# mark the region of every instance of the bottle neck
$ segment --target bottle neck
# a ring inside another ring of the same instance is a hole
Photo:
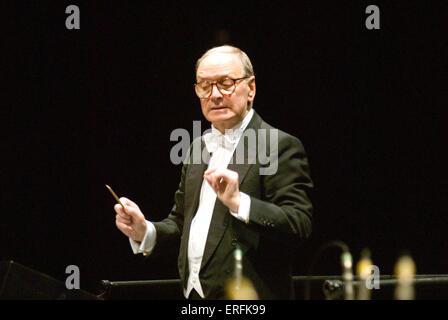
[[[241,280],[243,277],[242,255],[242,253],[240,249],[236,249],[234,254],[235,266],[234,276],[237,281],[241,281]]]

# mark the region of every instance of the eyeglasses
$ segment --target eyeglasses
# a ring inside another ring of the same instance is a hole
[[[226,77],[222,79],[215,81],[204,80],[194,85],[197,96],[201,99],[207,99],[210,97],[213,90],[213,85],[216,85],[217,89],[222,95],[229,96],[233,94],[236,88],[238,81],[249,78],[250,77],[245,77],[234,79]]]

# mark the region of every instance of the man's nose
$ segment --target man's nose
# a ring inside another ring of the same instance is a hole
[[[214,98],[222,98],[223,96],[219,90],[216,83],[214,85],[213,83],[211,90],[212,90],[211,92],[211,96],[209,97]]]

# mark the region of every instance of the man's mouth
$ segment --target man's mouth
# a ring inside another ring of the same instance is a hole
[[[227,108],[228,107],[220,106],[215,106],[217,107],[212,107],[211,110],[222,110]]]

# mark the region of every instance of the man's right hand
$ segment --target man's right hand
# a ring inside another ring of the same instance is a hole
[[[121,197],[120,200],[123,204],[125,208],[125,211],[120,204],[117,203],[114,207],[116,214],[116,224],[117,228],[134,241],[141,242],[145,235],[147,226],[145,218],[143,214],[135,203],[125,197]]]

